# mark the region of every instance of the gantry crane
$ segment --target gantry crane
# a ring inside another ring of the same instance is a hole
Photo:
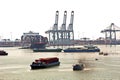
[[[120,28],[118,27],[113,23],[110,23],[112,24],[105,29],[101,31],[101,33],[105,33],[105,39],[107,43],[109,41],[110,44],[117,44],[116,37],[116,32],[120,31]]]
[[[70,39],[74,40],[74,36],[73,25],[74,15],[74,11],[71,11],[71,16],[70,23],[67,29],[68,31],[68,39]]]
[[[63,22],[61,27],[60,28],[59,30],[58,27],[58,23],[59,11],[56,11],[55,20],[55,24],[53,26],[52,30],[49,30],[45,32],[49,34],[49,44],[56,45],[64,45],[62,46],[67,45],[71,45],[71,43],[72,45],[71,40],[74,40],[73,23],[74,15],[74,11],[71,12],[70,24],[69,25],[67,29],[66,28],[66,23],[67,15],[67,11],[64,11]]]

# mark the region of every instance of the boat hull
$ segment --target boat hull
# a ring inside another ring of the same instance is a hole
[[[8,53],[4,51],[0,51],[0,55],[3,56],[9,55],[8,54]]]
[[[99,49],[91,50],[92,49],[88,50],[90,49],[82,50],[74,50],[66,49],[62,51],[67,52],[100,52],[100,50]]]
[[[61,52],[63,50],[61,49],[33,49],[34,52]]]
[[[45,48],[46,47],[46,43],[37,44],[33,43],[32,43],[30,47],[31,49],[38,48]]]
[[[84,69],[84,65],[82,64],[77,64],[73,66],[73,69],[74,71],[79,70],[83,70]]]
[[[5,54],[0,53],[1,57],[2,56],[8,55],[8,53],[3,53]]]
[[[31,63],[33,64],[29,66],[31,66],[31,69],[39,69],[46,68],[54,66],[59,66],[60,64],[60,62],[56,62],[52,63],[45,64],[35,63]]]

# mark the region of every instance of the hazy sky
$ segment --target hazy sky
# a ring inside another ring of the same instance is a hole
[[[99,32],[104,29],[108,26],[113,22],[114,23],[118,26],[120,26],[120,0],[0,0],[0,34],[1,38],[9,38],[15,39],[18,38],[19,40],[24,31],[25,32],[31,31],[38,32],[42,35],[47,36],[47,34],[45,34],[45,31],[49,30],[53,25],[55,22],[55,13],[58,9],[59,13],[59,27],[61,27],[63,20],[63,16],[65,9],[67,12],[67,26],[69,25],[70,21],[70,16],[72,9],[74,12],[74,24],[75,38],[77,39],[81,37],[88,37],[92,39],[105,36],[101,33]]]

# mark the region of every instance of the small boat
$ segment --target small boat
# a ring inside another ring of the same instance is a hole
[[[57,48],[47,49],[48,48],[38,49],[36,48],[32,50],[35,52],[61,52],[63,50],[61,48]]]
[[[104,53],[103,52],[99,52],[99,55],[103,55]]]
[[[0,50],[0,55],[8,55],[8,53],[6,51],[2,50]]]
[[[102,54],[105,56],[106,56],[109,54],[107,53]]]
[[[102,55],[107,56],[109,54],[106,52],[99,52],[99,55]]]
[[[100,52],[100,49],[96,46],[90,45],[86,45],[88,46],[78,47],[69,48],[62,50],[65,52]]]
[[[73,69],[74,71],[77,70],[83,70],[84,69],[84,65],[81,63],[73,65]]]
[[[60,65],[59,58],[55,57],[51,57],[53,58],[42,58],[38,59],[31,63],[33,64],[29,65],[31,66],[31,69],[40,69],[54,66],[59,66]]]

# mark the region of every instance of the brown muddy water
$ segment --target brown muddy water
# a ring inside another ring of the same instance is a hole
[[[58,52],[60,53],[54,52],[55,53],[49,52],[38,52],[36,53],[29,49],[20,49],[17,47],[11,47],[3,48],[1,47],[0,49],[5,50],[7,53],[8,51],[8,56],[0,56],[0,80],[120,80],[120,47],[119,45],[115,46],[97,45],[103,52],[107,52],[108,54],[107,56],[101,55],[100,56],[98,52],[94,53],[70,53]],[[41,58],[43,57],[58,57],[60,60],[60,66],[43,69],[33,70],[30,69],[30,64],[36,59]],[[85,69],[81,71],[73,71],[72,66],[79,62],[81,62],[85,64]],[[96,60],[97,59],[99,60]]]

